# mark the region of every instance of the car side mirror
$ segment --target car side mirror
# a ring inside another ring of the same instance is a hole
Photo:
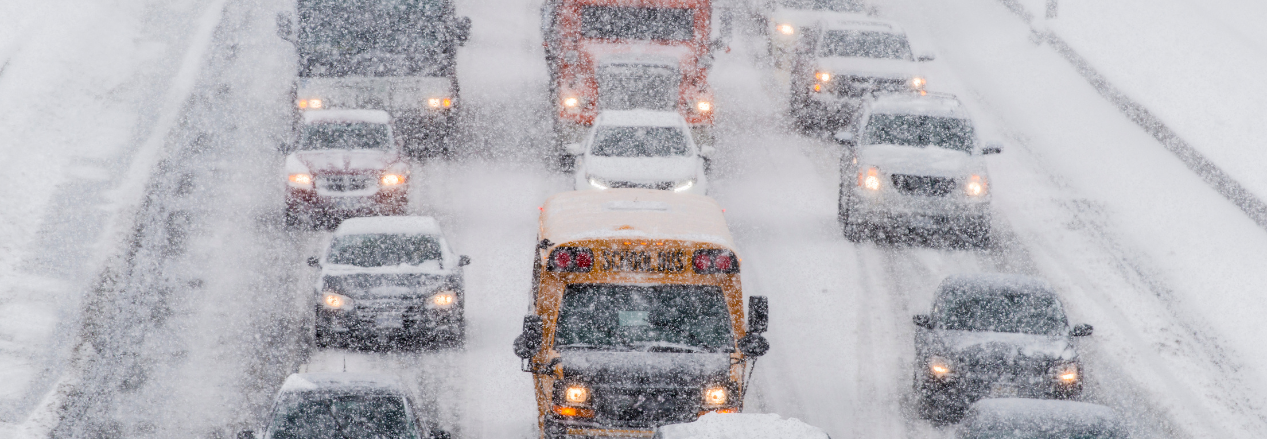
[[[919,62],[925,62],[934,61],[936,58],[936,54],[932,52],[923,52],[918,55],[917,60]]]
[[[1003,149],[1003,145],[998,142],[987,142],[981,151],[982,155],[986,155],[997,154],[1001,153]]]
[[[321,266],[320,259],[316,257],[308,257],[307,262],[308,266],[313,267],[319,267]]]
[[[460,47],[465,44],[469,37],[472,24],[470,17],[460,17],[456,23],[456,33],[455,37]]]
[[[845,145],[853,145],[855,140],[855,136],[851,131],[845,130],[838,130],[833,135],[833,139],[838,143]]]
[[[242,430],[237,433],[235,437],[237,439],[255,439],[255,435],[254,431],[250,430]]]
[[[1093,326],[1086,324],[1078,324],[1073,327],[1070,333],[1071,336],[1076,337],[1080,337],[1091,336],[1093,333]]]
[[[275,20],[276,22],[276,33],[278,37],[293,44],[296,42],[295,39],[293,22],[288,14],[284,13],[278,13]]]
[[[748,332],[758,334],[766,332],[768,328],[768,300],[766,296],[750,296],[749,301]]]
[[[918,314],[913,316],[913,323],[918,327],[929,329],[933,329],[934,325],[930,315],[926,314]]]
[[[523,331],[514,341],[514,349],[516,356],[522,359],[527,359],[533,357],[540,349],[543,342],[543,337],[544,323],[542,317],[535,315],[524,316]]]
[[[470,264],[471,260],[469,256],[465,255],[461,255],[458,262],[458,266],[466,266]]]
[[[702,145],[700,148],[699,156],[707,158],[710,157],[716,152],[716,147],[709,145]]]
[[[566,145],[565,146],[565,150],[568,154],[573,155],[581,155],[585,154],[585,146],[581,143],[571,143]]]

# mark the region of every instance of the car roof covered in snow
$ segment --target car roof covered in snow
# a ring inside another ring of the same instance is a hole
[[[847,30],[876,31],[899,34],[905,34],[904,30],[895,22],[874,18],[860,14],[852,14],[845,16],[843,14],[834,16],[829,15],[826,19],[820,21],[820,26],[825,30]]]
[[[334,110],[309,110],[303,112],[304,124],[339,122],[358,122],[380,124],[389,124],[391,120],[391,116],[384,110],[361,109],[338,109]]]
[[[793,418],[785,419],[776,414],[737,413],[730,414],[708,413],[694,422],[666,425],[658,428],[655,437],[665,439],[765,439],[769,438],[792,439],[828,439],[828,435],[820,429]]]
[[[890,114],[910,114],[970,119],[968,112],[955,95],[943,93],[930,93],[922,94],[914,92],[907,93],[881,94],[868,103],[871,113]]]
[[[679,127],[686,124],[685,119],[677,111],[659,111],[641,109],[637,110],[607,110],[600,112],[594,125],[619,126],[654,126]]]
[[[963,274],[951,275],[944,279],[938,288],[938,296],[972,296],[1000,294],[1004,292],[1022,292],[1035,295],[1052,296],[1056,295],[1054,288],[1044,280],[1036,277],[1017,274],[989,273],[980,273],[976,274]]]
[[[335,236],[366,234],[385,234],[442,235],[439,224],[434,218],[427,216],[378,216],[374,217],[362,217],[350,218],[342,221],[334,233]]]
[[[574,191],[557,194],[547,199],[542,208],[540,224],[540,237],[557,244],[590,239],[609,239],[626,238],[675,240],[716,244],[734,249],[733,239],[727,227],[721,207],[713,199],[703,196],[648,189],[610,189],[601,191]]]
[[[961,426],[966,432],[996,429],[1005,429],[1010,432],[1016,430],[1042,432],[1084,432],[1088,430],[1104,432],[1120,431],[1121,427],[1120,419],[1111,408],[1101,405],[1077,401],[1019,398],[992,398],[978,401],[971,408],[967,417]]]
[[[288,376],[280,390],[282,392],[296,392],[318,390],[370,390],[389,391],[405,394],[403,385],[397,378],[385,375],[358,373],[296,373]]]

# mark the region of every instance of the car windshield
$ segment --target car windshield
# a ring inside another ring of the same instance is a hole
[[[688,155],[690,151],[686,136],[682,129],[677,127],[644,127],[622,126],[600,126],[595,134],[591,150],[592,154],[598,156],[623,157],[659,157]]]
[[[300,144],[302,150],[358,150],[373,149],[384,150],[389,149],[391,145],[389,128],[386,124],[363,123],[313,123],[305,126]]]
[[[414,235],[398,234],[358,234],[338,236],[332,241],[327,256],[327,262],[331,264],[370,267],[406,265],[419,265],[428,261],[439,261],[442,257],[439,240],[435,236],[419,234]]]
[[[870,117],[865,128],[863,144],[870,145],[888,144],[923,147],[931,145],[943,148],[971,153],[974,146],[974,130],[969,120],[957,118],[901,114],[875,114]]]
[[[335,439],[358,438],[393,439],[419,439],[418,431],[408,417],[403,399],[399,396],[378,395],[333,394],[318,392],[309,392],[283,403],[275,410],[269,437],[276,439]]]
[[[693,10],[681,8],[655,8],[612,6],[583,6],[581,13],[581,33],[584,38],[607,39],[686,41],[691,40],[694,34]]]
[[[852,0],[780,0],[780,5],[791,9],[814,10],[827,10],[841,12],[857,12],[862,11],[862,6],[859,2]]]
[[[949,330],[980,331],[1035,334],[1040,335],[1061,335],[1065,333],[1067,325],[1066,317],[1059,303],[1054,297],[1027,292],[1002,289],[990,291],[967,291],[960,289],[951,291],[945,300],[937,308],[937,322],[941,328]]]
[[[733,347],[730,319],[725,299],[720,288],[711,286],[681,285],[662,285],[654,286],[573,284],[567,287],[559,315],[555,344],[560,349],[636,350],[678,352],[710,352],[731,351]]]
[[[846,31],[838,30],[825,32],[819,51],[819,55],[825,57],[856,57],[905,60],[914,60],[905,35],[885,32],[869,31]]]

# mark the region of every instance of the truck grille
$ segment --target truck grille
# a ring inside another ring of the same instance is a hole
[[[370,187],[372,177],[367,175],[329,175],[318,177],[318,184],[321,189],[334,192],[343,192],[364,190]]]
[[[860,76],[845,76],[837,80],[836,92],[840,97],[858,98],[875,91],[882,91],[889,92],[900,91],[906,89],[906,80],[902,79],[895,79],[879,78]]]
[[[668,424],[694,421],[698,415],[700,394],[698,389],[672,388],[668,389],[660,388],[653,389],[639,388],[609,388],[598,388],[593,394],[597,420],[604,423],[618,424],[629,427],[653,427]]]
[[[954,178],[925,176],[894,174],[891,178],[894,185],[900,192],[911,195],[932,196],[945,196],[952,192],[956,186]]]

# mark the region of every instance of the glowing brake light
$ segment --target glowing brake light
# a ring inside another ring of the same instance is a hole
[[[708,250],[698,250],[693,253],[692,265],[696,273],[702,274],[735,273],[739,272],[739,261],[733,252],[726,250],[719,250],[712,249]]]
[[[593,268],[593,252],[589,249],[569,247],[562,247],[556,249],[552,252],[548,262],[549,271],[578,272],[588,272]]]

